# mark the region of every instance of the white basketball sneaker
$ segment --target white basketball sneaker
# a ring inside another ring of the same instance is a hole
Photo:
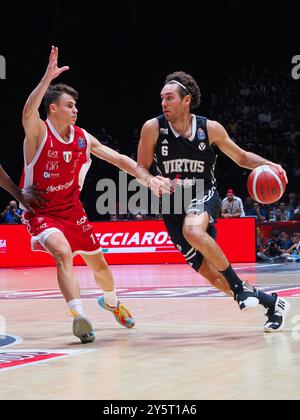
[[[290,303],[286,300],[282,298],[278,297],[276,293],[272,293],[272,294],[276,299],[275,305],[273,309],[270,308],[265,315],[267,316],[267,320],[264,326],[264,331],[270,333],[279,332],[283,330],[286,316],[290,309]]]
[[[245,281],[243,281],[242,286],[242,290],[237,294],[236,295],[236,300],[241,310],[247,310],[253,308],[259,304],[259,301],[257,296],[257,292],[255,288]]]

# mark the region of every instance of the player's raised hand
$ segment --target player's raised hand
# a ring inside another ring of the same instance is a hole
[[[57,77],[63,72],[69,70],[69,66],[58,67],[58,47],[52,46],[49,58],[49,61],[45,76],[46,77],[52,80]]]

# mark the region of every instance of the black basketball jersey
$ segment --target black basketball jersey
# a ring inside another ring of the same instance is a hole
[[[168,178],[173,179],[177,178],[183,187],[192,187],[198,178],[204,180],[204,187],[205,191],[216,189],[216,181],[214,175],[214,170],[217,156],[216,151],[216,147],[209,144],[207,129],[207,118],[202,116],[193,115],[192,126],[192,135],[190,139],[181,137],[171,126],[164,116],[163,114],[157,117],[159,124],[159,136],[156,144],[154,156],[154,161],[158,175]]]

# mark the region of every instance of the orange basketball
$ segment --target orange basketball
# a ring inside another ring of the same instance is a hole
[[[280,171],[276,167],[269,165],[262,165],[252,170],[248,177],[247,183],[247,187],[249,194],[254,200],[263,204],[270,204],[275,202],[281,198],[285,190],[286,186],[286,182],[284,176],[278,172]]]

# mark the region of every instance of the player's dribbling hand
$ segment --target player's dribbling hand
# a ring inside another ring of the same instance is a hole
[[[60,68],[58,66],[58,47],[52,46],[49,58],[49,61],[45,76],[46,77],[52,80],[57,77],[63,72],[69,70],[69,66],[64,66]]]
[[[148,185],[149,189],[157,196],[160,197],[163,193],[172,194],[174,191],[174,185],[170,179],[159,176],[154,176],[156,177],[152,177]]]
[[[287,184],[288,182],[288,180],[286,172],[280,164],[278,164],[271,162],[270,165],[275,166],[284,177]]]
[[[23,189],[19,200],[24,206],[27,210],[33,212],[31,213],[35,213],[35,211],[32,205],[36,205],[35,206],[40,208],[44,208],[47,203],[47,200],[40,195],[43,194],[47,194],[47,191],[42,190],[37,188],[37,185],[33,185],[31,186]]]

